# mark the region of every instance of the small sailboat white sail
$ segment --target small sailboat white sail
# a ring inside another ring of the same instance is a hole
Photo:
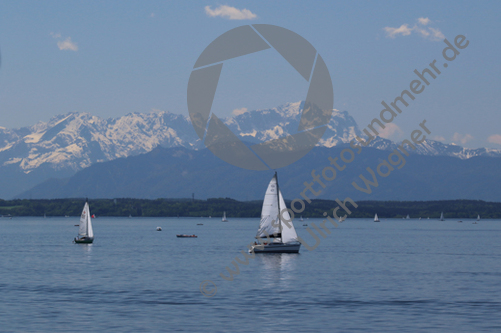
[[[374,222],[380,222],[379,218],[378,217],[377,212],[374,217]]]
[[[304,221],[304,220],[301,214],[300,219],[300,221]]]
[[[480,215],[477,215],[477,218],[475,222],[472,223],[474,224],[478,224],[478,221],[480,221]]]
[[[287,210],[281,213],[286,207],[283,197],[278,184],[277,174],[276,171],[268,186],[264,199],[262,208],[260,225],[256,237],[260,243],[255,242],[248,252],[263,253],[298,253],[301,245],[299,241],[291,218]]]
[[[226,215],[226,213],[224,210],[222,220],[220,221],[224,222],[228,222]]]
[[[94,238],[93,230],[91,220],[90,210],[89,208],[88,201],[86,200],[81,216],[80,220],[78,237],[74,239],[75,244],[76,243],[92,243]]]
[[[444,217],[443,212],[441,212],[440,221],[444,221]]]
[[[406,219],[410,219],[409,213],[406,217]]]

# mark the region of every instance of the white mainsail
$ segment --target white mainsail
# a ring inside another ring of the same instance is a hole
[[[226,217],[226,212],[224,211],[223,213],[222,222],[227,222],[228,221]]]
[[[269,183],[263,202],[260,225],[257,233],[256,238],[266,239],[266,233],[270,237],[274,237],[273,234],[277,234],[277,238],[281,238],[281,242],[283,243],[298,242],[297,234],[288,211],[285,210],[282,215],[282,222],[279,218],[279,206],[282,211],[287,208],[281,192],[278,188],[277,178],[276,174]]]
[[[477,216],[477,221],[480,221],[480,215]]]
[[[79,229],[79,237],[86,237],[93,238],[93,232],[89,206],[87,201],[84,206],[84,208],[81,215]]]
[[[443,212],[441,212],[440,221],[444,221],[444,217]]]
[[[379,219],[377,213],[376,213],[374,218],[374,222],[379,222]]]
[[[278,208],[277,185],[277,179],[275,175],[270,182],[266,191],[264,199],[262,208],[260,225],[257,233],[255,238],[261,238],[265,239],[267,234],[272,238],[274,233],[278,234],[280,233],[280,229],[278,221]]]

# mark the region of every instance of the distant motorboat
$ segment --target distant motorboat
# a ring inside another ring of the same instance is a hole
[[[305,223],[304,225],[303,223],[303,226],[307,226],[309,225]]]
[[[459,219],[458,223],[462,223],[464,221],[460,220]]]
[[[162,231],[162,228],[161,227],[157,227],[156,230],[157,231]]]
[[[195,235],[179,234],[177,235],[175,235],[179,238],[197,238],[197,236]]]
[[[196,225],[203,225],[203,223],[199,223]]]
[[[221,220],[223,222],[228,222],[226,215],[226,213],[224,210],[223,215],[223,216]]]
[[[380,222],[379,218],[378,217],[377,212],[374,217],[374,222]]]
[[[87,200],[86,200],[81,216],[80,220],[78,237],[74,238],[74,243],[92,243],[94,238],[93,230],[91,221],[89,205]]]

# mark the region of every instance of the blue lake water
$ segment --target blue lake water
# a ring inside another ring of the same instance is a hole
[[[105,331],[112,332],[383,332],[501,332],[501,220],[483,220],[475,225],[472,220],[454,221],[383,219],[379,224],[367,219],[349,219],[336,228],[330,227],[331,232],[314,251],[309,251],[302,247],[299,254],[256,255],[247,266],[239,264],[241,273],[228,282],[219,276],[235,258],[252,241],[259,223],[258,219],[230,219],[224,224],[217,218],[100,218],[93,220],[95,241],[93,245],[73,244],[72,240],[78,232],[78,218],[0,218],[1,257],[0,262],[0,331],[31,332]],[[302,223],[321,223],[316,218],[295,223],[298,234],[312,245],[314,241]],[[217,286],[217,293],[209,298],[200,293],[200,283],[211,279]],[[198,238],[177,239],[177,233],[197,234]],[[160,225],[164,231],[154,231]]]

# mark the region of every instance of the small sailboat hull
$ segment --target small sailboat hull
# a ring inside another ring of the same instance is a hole
[[[74,239],[74,243],[86,244],[90,244],[94,242],[93,241],[94,239],[89,237],[86,237],[82,238],[76,238]]]
[[[272,243],[271,244],[263,245],[253,245],[249,251],[249,252],[260,253],[299,253],[300,248],[301,244],[300,243],[296,244],[273,243]]]

